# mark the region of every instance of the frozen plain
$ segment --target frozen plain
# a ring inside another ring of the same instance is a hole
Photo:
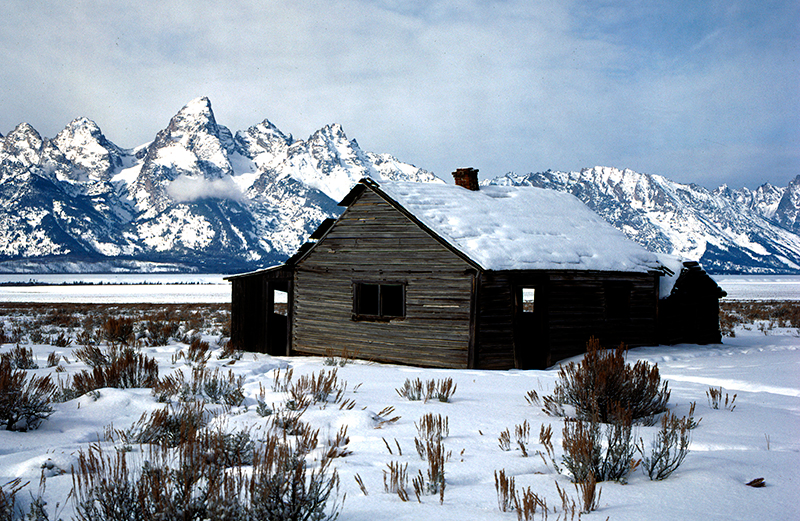
[[[357,402],[351,411],[339,411],[338,405],[312,406],[302,417],[326,439],[347,424],[352,455],[334,460],[346,496],[340,520],[515,520],[517,515],[498,511],[493,471],[502,469],[516,478],[517,488],[530,487],[560,511],[547,517],[556,520],[561,512],[555,482],[578,498],[568,476],[559,474],[539,456],[523,457],[520,450],[502,451],[497,442],[501,432],[527,420],[531,426],[530,453],[543,450],[536,438],[541,424],[552,424],[557,458],[561,457],[562,422],[527,404],[524,393],[534,389],[542,397],[551,391],[557,378],[557,367],[542,371],[487,371],[423,369],[355,361],[338,369],[338,377],[348,383],[346,398]],[[765,334],[754,325],[736,328],[736,336],[714,346],[677,345],[636,348],[628,353],[629,362],[641,359],[657,364],[671,390],[670,409],[680,416],[687,414],[690,402],[697,402],[695,417],[703,419],[692,433],[691,451],[682,466],[665,481],[652,481],[639,469],[630,476],[627,484],[602,483],[599,510],[582,516],[588,520],[792,520],[800,518],[800,361],[800,330],[776,327]],[[19,496],[22,502],[29,500],[28,490],[35,493],[43,471],[47,477],[45,493],[51,519],[72,517],[70,467],[77,462],[77,451],[102,438],[105,427],[128,428],[143,414],[160,407],[148,390],[102,389],[97,400],[84,396],[55,406],[55,412],[38,430],[25,433],[0,431],[0,485],[18,477],[31,482]],[[405,502],[383,490],[383,472],[391,461],[407,462],[410,476],[426,466],[414,451],[415,423],[427,412],[448,417],[450,432],[444,443],[452,455],[445,468],[447,486],[443,505],[432,495]],[[269,392],[276,368],[293,368],[296,377],[329,369],[320,358],[279,358],[248,353],[231,367],[217,358],[218,347],[208,364],[211,369],[219,367],[244,377],[245,403],[215,420],[230,429],[248,429],[255,439],[271,422],[254,411],[260,383],[268,389],[266,401],[279,405],[286,395]],[[408,378],[439,379],[450,377],[459,385],[450,403],[408,402],[395,392]],[[72,355],[72,348],[31,345],[41,368],[31,372],[67,378],[87,367]],[[165,347],[143,347],[142,352],[158,360],[161,376],[181,368],[190,373],[183,360],[173,364],[172,357],[187,345],[173,342]],[[736,398],[734,411],[710,408],[705,392],[713,386]],[[54,350],[70,359],[62,374],[44,366],[46,358]],[[401,419],[377,429],[375,415],[389,405]],[[649,445],[657,427],[637,427],[635,435]],[[745,483],[760,476],[766,480],[765,488],[749,488]],[[393,447],[399,444],[404,454],[389,454],[384,439]],[[364,495],[353,478],[358,473],[370,495]],[[14,346],[4,343],[0,350],[6,352]],[[217,338],[205,337],[214,346]]]

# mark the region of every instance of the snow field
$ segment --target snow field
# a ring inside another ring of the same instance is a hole
[[[557,368],[541,371],[485,371],[424,369],[355,361],[337,369],[338,379],[348,383],[344,398],[356,401],[354,409],[341,411],[338,404],[311,405],[301,419],[319,432],[321,446],[346,424],[351,455],[334,460],[346,498],[340,520],[516,520],[516,514],[498,511],[493,471],[503,469],[516,479],[517,488],[529,487],[562,513],[554,481],[578,498],[568,476],[558,474],[534,452],[544,449],[538,442],[539,425],[552,424],[555,453],[560,459],[563,422],[526,403],[525,392],[535,389],[540,397],[550,393],[557,378]],[[639,520],[798,519],[800,454],[800,342],[794,330],[776,329],[769,334],[738,328],[735,337],[718,346],[677,345],[631,349],[628,361],[643,359],[656,364],[671,388],[670,410],[681,416],[688,413],[690,402],[697,402],[695,418],[703,418],[692,434],[690,452],[682,466],[665,481],[652,481],[639,469],[630,476],[628,484],[601,483],[600,508],[583,519]],[[77,452],[102,439],[106,426],[127,429],[144,414],[161,407],[147,389],[101,389],[97,400],[87,395],[55,406],[55,412],[38,430],[25,433],[0,431],[0,482],[19,477],[32,482],[18,497],[27,501],[27,490],[35,492],[43,470],[47,478],[45,495],[53,520],[56,503],[61,503],[59,516],[69,520],[72,506],[67,499],[72,483],[69,467],[77,462]],[[293,368],[294,378],[330,370],[322,358],[276,358],[248,352],[232,365],[217,358],[218,348],[207,365],[212,371],[218,367],[244,377],[245,403],[214,420],[231,430],[248,429],[254,439],[272,423],[255,412],[260,385],[266,389],[265,401],[279,407],[287,395],[272,391],[275,368]],[[452,456],[445,465],[446,487],[442,506],[436,496],[424,496],[418,504],[409,480],[426,466],[414,449],[415,424],[426,412],[448,417],[449,436],[442,441]],[[87,367],[72,355],[72,348],[32,345],[40,368],[31,373],[66,378]],[[407,401],[394,390],[415,377],[424,381],[452,378],[458,387],[450,403]],[[383,472],[392,460],[408,465],[410,502],[403,503],[396,494],[384,493]],[[528,459],[519,450],[501,451],[497,436],[527,419],[531,427]],[[144,347],[141,352],[158,360],[161,377],[179,368],[191,373],[183,359],[174,365],[171,358],[187,345],[175,343],[162,347]],[[736,396],[734,411],[710,409],[705,393],[711,386],[723,388],[723,393]],[[70,359],[62,374],[44,366],[47,355],[54,350]],[[376,414],[390,405],[400,420],[377,429]],[[649,447],[658,427],[639,427],[633,433]],[[765,477],[766,488],[752,488],[743,484],[757,477]],[[369,494],[365,497],[353,477],[359,474]],[[214,347],[216,338],[205,337]],[[2,353],[14,346],[5,343]],[[132,457],[141,453],[133,446]]]

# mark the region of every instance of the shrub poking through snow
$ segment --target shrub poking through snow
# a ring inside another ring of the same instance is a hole
[[[0,355],[0,360],[7,360],[12,369],[19,369],[23,370],[34,369],[38,369],[38,365],[32,351],[33,349],[22,347],[18,344],[8,352]]]
[[[181,325],[176,321],[172,320],[168,321],[152,320],[146,321],[145,328],[149,345],[154,346],[163,346],[168,344],[170,339],[178,334]]]
[[[339,382],[337,375],[337,368],[330,371],[320,370],[319,375],[313,373],[309,376],[303,375],[292,384],[288,386],[288,392],[291,400],[295,402],[298,408],[304,408],[311,404],[322,403],[323,405],[329,403],[337,403],[341,401],[347,386],[346,382]]]
[[[134,326],[133,319],[125,317],[120,318],[112,317],[103,322],[102,331],[105,340],[113,344],[132,345],[134,338]]]
[[[718,410],[721,407],[732,412],[736,407],[734,403],[737,396],[735,393],[731,399],[726,392],[723,403],[722,397],[723,391],[722,387],[715,388],[711,386],[706,393],[710,409]]]
[[[689,451],[691,425],[691,420],[684,417],[680,418],[669,412],[661,418],[661,426],[652,444],[651,450],[648,454],[641,439],[637,447],[642,455],[642,466],[651,480],[664,480],[675,471],[684,460]]]
[[[449,402],[451,396],[455,393],[457,386],[451,378],[440,380],[429,380],[424,383],[418,378],[413,380],[407,378],[402,387],[396,389],[398,395],[411,401],[422,401],[427,402],[429,399],[434,398],[441,402]]]
[[[392,462],[387,465],[388,472],[385,468],[383,472],[384,490],[388,493],[396,493],[403,502],[407,502],[409,498],[407,490],[408,482],[408,473],[407,475],[408,464],[402,464],[399,462]]]
[[[421,496],[426,495],[439,495],[440,504],[443,502],[446,483],[445,478],[445,462],[449,459],[450,455],[446,450],[441,440],[435,441],[429,440],[423,443],[415,438],[421,457],[424,454],[428,464],[427,472],[424,476],[421,469],[417,476],[411,481],[418,501],[421,502]],[[424,447],[422,451],[420,449],[420,444]]]
[[[449,436],[449,421],[447,416],[443,417],[440,415],[434,415],[429,413],[420,418],[419,422],[415,422],[415,427],[417,428],[420,438],[433,441],[441,440]]]
[[[612,424],[601,424],[595,421],[565,420],[563,434],[563,466],[571,475],[574,482],[581,483],[591,479],[598,481],[619,481],[625,483],[630,472],[639,464],[632,459],[637,447],[632,438],[632,422],[629,416],[624,416],[621,412],[616,415],[617,420]]]
[[[73,471],[73,494],[77,519],[84,521],[130,521],[213,519],[223,521],[256,520],[310,520],[321,521],[337,519],[341,506],[338,502],[338,475],[326,458],[313,468],[307,462],[305,452],[294,448],[281,436],[271,433],[252,452],[251,470],[246,472],[241,469],[239,460],[220,464],[225,458],[221,451],[229,451],[221,434],[188,438],[172,452],[158,445],[151,445],[145,450],[143,466],[129,460],[134,457],[131,452],[122,451],[106,454],[100,445],[93,445],[86,451],[79,451],[77,464]]]
[[[563,405],[574,406],[577,418],[584,420],[594,420],[605,423],[614,421],[616,412],[628,411],[633,419],[645,421],[666,410],[670,394],[666,382],[661,382],[658,368],[644,361],[637,361],[633,367],[625,362],[626,349],[623,343],[615,350],[603,349],[597,339],[592,337],[587,344],[587,351],[580,363],[570,362],[560,367],[557,382],[552,395],[543,398],[545,412],[552,415],[563,415]]]
[[[105,387],[126,388],[153,388],[158,381],[158,363],[153,359],[129,349],[124,349],[113,357],[108,365],[95,366],[91,372],[83,371],[74,375],[73,380],[73,387],[81,394]]]
[[[21,518],[19,517],[20,513],[16,507],[16,495],[21,489],[25,487],[28,483],[21,484],[21,478],[16,478],[0,487],[0,521],[14,521]]]
[[[52,398],[55,391],[55,386],[49,376],[41,377],[33,375],[29,379],[24,371],[14,369],[9,360],[2,358],[0,362],[0,426],[4,426],[7,431],[26,431],[38,428],[41,423],[53,413]]]

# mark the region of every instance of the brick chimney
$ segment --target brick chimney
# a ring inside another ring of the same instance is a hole
[[[469,190],[475,191],[479,191],[478,176],[478,169],[472,168],[460,168],[452,173],[456,185],[460,186]]]

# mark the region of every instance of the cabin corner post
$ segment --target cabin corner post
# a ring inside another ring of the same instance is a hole
[[[478,367],[477,338],[478,331],[480,294],[482,275],[480,271],[473,271],[471,279],[470,319],[469,326],[469,338],[468,345],[467,368],[472,369]]]
[[[286,343],[285,356],[292,356],[294,321],[294,271],[292,276],[287,283],[287,316],[286,339]]]

